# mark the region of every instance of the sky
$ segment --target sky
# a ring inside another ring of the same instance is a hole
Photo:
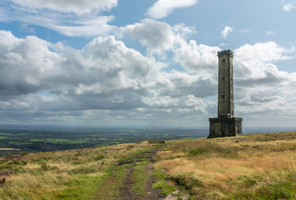
[[[209,127],[209,118],[217,117],[218,69],[217,51],[228,49],[234,52],[234,85],[235,117],[243,117],[243,127],[296,127],[296,0],[251,0],[247,1],[225,0],[71,0],[0,0],[0,124],[50,125],[103,126],[122,126]]]

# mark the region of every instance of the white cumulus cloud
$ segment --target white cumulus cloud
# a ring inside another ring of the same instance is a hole
[[[163,18],[167,16],[172,13],[175,9],[182,8],[186,8],[194,5],[199,1],[197,0],[181,0],[183,1],[177,0],[159,0],[148,10],[147,15],[152,18],[157,19]]]
[[[283,7],[284,10],[288,12],[289,12],[294,8],[296,7],[292,4],[288,3],[289,4],[285,4]]]
[[[142,46],[147,47],[149,51],[160,53],[165,50],[168,50],[173,47],[175,40],[175,34],[173,28],[165,22],[161,22],[148,19],[144,19],[141,23],[137,23],[121,28],[121,30],[122,34],[127,35],[134,39],[138,39],[140,42]]]
[[[41,123],[45,121],[49,123],[79,123],[94,124],[131,123],[160,122],[170,124],[183,121],[187,123],[195,124],[197,119],[206,124],[209,116],[216,117],[217,109],[217,66],[218,62],[217,53],[221,48],[197,43],[193,40],[186,41],[186,34],[192,33],[191,29],[180,25],[172,26],[150,20],[135,24],[123,31],[141,42],[145,48],[157,48],[161,51],[169,51],[172,55],[171,61],[164,63],[159,61],[154,54],[146,56],[124,44],[113,36],[95,38],[83,48],[78,50],[66,46],[61,43],[53,44],[34,36],[29,36],[23,39],[15,37],[11,32],[0,31],[0,116],[4,123]],[[283,71],[278,61],[293,59],[294,50],[281,46],[274,42],[264,42],[266,43],[246,44],[234,50],[234,82],[236,109],[236,116],[242,117],[246,120],[259,118],[263,121],[279,115],[295,118],[295,112],[296,74]],[[172,42],[167,46],[161,43],[162,39],[158,41],[143,32],[143,26],[154,31],[153,27],[163,27],[164,36],[159,31],[155,34],[163,37],[165,42],[166,36],[172,37]],[[167,70],[171,63],[175,65],[180,65],[186,70]]]
[[[229,34],[229,33],[233,32],[233,28],[227,26],[226,25],[224,29],[221,33],[222,38],[226,39]]]

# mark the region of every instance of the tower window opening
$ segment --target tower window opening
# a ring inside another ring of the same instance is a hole
[[[225,63],[226,61],[226,59],[223,59],[222,62]]]
[[[224,78],[226,77],[222,77],[222,80],[226,79]]]
[[[223,100],[225,97],[223,94],[222,96]]]

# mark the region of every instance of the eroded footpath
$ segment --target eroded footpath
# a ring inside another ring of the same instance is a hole
[[[152,189],[153,181],[152,174],[153,170],[152,168],[154,160],[154,156],[163,145],[164,144],[157,144],[143,150],[139,151],[118,159],[107,171],[105,176],[103,177],[98,186],[98,190],[94,194],[92,199],[121,200],[152,200],[165,199],[166,196],[161,194],[159,189]],[[133,148],[132,146],[129,148]]]
[[[159,189],[152,189],[153,182],[152,173],[153,157],[157,152],[157,150],[148,150],[128,160],[127,162],[130,163],[128,167],[128,172],[125,177],[124,184],[120,189],[120,199],[125,200],[151,200],[162,199],[166,197],[161,194]],[[118,163],[120,164],[125,163],[124,162]]]

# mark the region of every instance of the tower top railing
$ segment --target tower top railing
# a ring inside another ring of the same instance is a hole
[[[233,52],[229,49],[227,50],[219,51],[217,55],[218,55],[218,57],[222,56],[223,55],[229,56],[233,58],[234,56],[233,57]]]

